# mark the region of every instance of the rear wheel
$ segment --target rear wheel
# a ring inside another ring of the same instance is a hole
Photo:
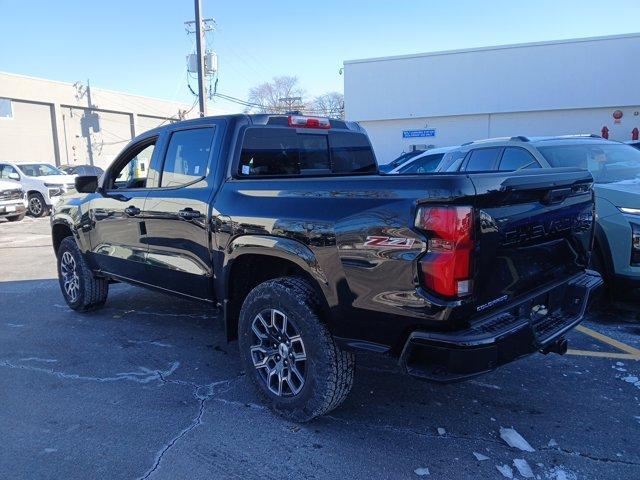
[[[22,221],[24,218],[26,214],[24,213],[23,213],[19,215],[6,217],[8,221],[13,222]]]
[[[295,422],[305,422],[331,411],[344,401],[352,387],[355,367],[354,353],[341,350],[319,317],[319,304],[317,295],[311,286],[303,279],[294,277],[284,277],[259,284],[249,293],[241,309],[239,325],[239,341],[242,362],[247,375],[259,394],[267,405],[282,416]]]
[[[31,216],[36,217],[41,217],[47,215],[49,210],[44,200],[44,197],[39,192],[35,192],[28,195],[28,211]]]
[[[108,294],[108,279],[96,277],[87,265],[74,237],[66,237],[62,241],[58,250],[58,272],[60,288],[67,304],[71,308],[78,311],[87,311],[101,308],[106,301]]]

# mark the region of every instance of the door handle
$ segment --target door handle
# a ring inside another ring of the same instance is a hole
[[[178,213],[180,217],[181,218],[185,220],[190,220],[197,219],[201,217],[201,213],[190,208],[186,208],[184,209],[179,211]]]
[[[140,209],[134,206],[130,206],[124,209],[124,213],[129,216],[134,216],[138,215],[141,211]]]

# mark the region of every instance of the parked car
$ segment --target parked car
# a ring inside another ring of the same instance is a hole
[[[19,181],[27,193],[28,203],[27,210],[29,214],[35,217],[47,216],[52,206],[59,201],[61,196],[74,188],[74,176],[66,174],[57,168],[47,163],[38,163],[20,164],[9,162],[0,162],[0,179],[13,179]]]
[[[626,143],[637,149],[640,149],[640,141],[630,141]]]
[[[0,179],[0,218],[5,218],[12,222],[23,220],[26,212],[26,206],[27,202],[25,193],[21,186],[17,181]]]
[[[640,151],[626,144],[603,139],[594,135],[579,135],[554,137],[517,137],[484,140],[470,143],[446,154],[437,170],[446,172],[459,171],[471,172],[496,170],[505,171],[559,167],[575,167],[588,169],[594,177],[595,186],[597,226],[593,265],[605,278],[610,286],[628,290],[640,287]]]
[[[406,152],[402,153],[399,157],[386,164],[379,165],[379,171],[382,173],[388,173],[413,158],[424,153],[424,150],[413,150],[415,151]]]
[[[84,175],[88,176],[92,175],[99,176],[103,174],[104,170],[99,167],[91,165],[65,165],[60,167],[60,170],[69,175]]]
[[[76,177],[77,194],[68,195],[52,211],[52,237],[62,294],[70,308],[83,312],[104,306],[113,279],[217,306],[229,340],[238,339],[242,363],[249,379],[267,404],[289,419],[303,422],[340,406],[352,387],[356,351],[391,354],[409,375],[442,383],[472,377],[537,351],[563,353],[566,349],[565,334],[581,321],[590,292],[602,282],[598,273],[587,270],[594,229],[592,177],[588,171],[572,169],[445,175],[379,175],[374,154],[364,130],[353,122],[295,115],[232,115],[184,121],[154,129],[133,139],[101,177]],[[143,157],[149,160],[143,176],[137,165]]]
[[[440,163],[445,153],[446,153],[454,149],[456,147],[442,147],[428,150],[423,152],[419,155],[415,156],[387,173],[392,174],[411,174],[418,173],[420,174],[434,172]]]

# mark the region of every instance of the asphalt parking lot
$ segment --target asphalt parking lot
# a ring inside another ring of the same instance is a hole
[[[465,383],[442,386],[422,383],[400,375],[393,362],[383,358],[360,356],[355,386],[345,404],[329,415],[303,426],[286,422],[261,407],[243,377],[234,343],[228,345],[213,312],[200,305],[123,285],[113,285],[105,309],[81,316],[67,308],[59,291],[47,219],[27,219],[17,224],[0,223],[0,435],[0,478],[22,479],[151,478],[156,479],[209,478],[400,478],[510,478],[567,479],[640,478],[640,305],[627,303],[590,316],[569,338],[571,351],[566,355],[534,356]],[[532,447],[530,452],[509,446],[501,436],[501,428],[514,428]]]

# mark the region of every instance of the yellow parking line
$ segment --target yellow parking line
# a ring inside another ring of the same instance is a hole
[[[602,334],[582,325],[578,325],[575,329],[598,340],[604,343],[614,347],[627,353],[635,357],[640,358],[640,350],[607,336]]]
[[[582,350],[568,349],[566,354],[570,355],[583,356],[587,356],[605,358],[619,359],[634,360],[639,361],[640,357],[627,353],[614,352],[610,352],[590,351]]]

